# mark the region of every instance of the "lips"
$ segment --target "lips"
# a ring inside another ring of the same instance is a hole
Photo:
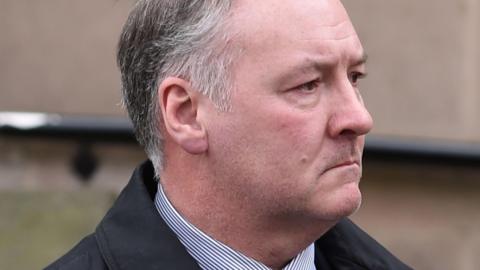
[[[346,167],[354,165],[360,166],[360,162],[358,160],[354,159],[349,159],[344,161],[338,162],[332,166],[328,167],[326,171],[333,169],[339,168]]]

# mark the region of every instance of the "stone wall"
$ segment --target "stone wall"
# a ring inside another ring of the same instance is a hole
[[[370,57],[370,75],[363,88],[365,100],[376,121],[374,133],[379,134],[475,141],[480,142],[480,123],[478,119],[480,112],[480,64],[480,4],[477,0],[433,1],[389,1],[375,0],[363,1],[347,0],[346,5],[359,34]]]
[[[345,4],[369,55],[369,78],[361,85],[364,98],[375,120],[374,134],[447,139],[480,142],[480,125],[477,117],[480,113],[479,77],[480,73],[480,4],[477,0],[394,1],[371,0],[367,1],[345,0]],[[0,45],[0,110],[18,110],[89,114],[124,114],[120,107],[119,78],[115,63],[115,47],[120,30],[133,0],[86,0],[82,1],[64,0],[33,1],[23,0],[5,0],[0,2],[0,31],[2,38]]]

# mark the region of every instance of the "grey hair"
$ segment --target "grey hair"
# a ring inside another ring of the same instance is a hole
[[[209,97],[219,110],[228,110],[231,88],[228,70],[234,55],[229,51],[231,31],[227,31],[227,22],[226,18],[233,0],[139,0],[135,5],[130,13],[119,40],[117,56],[117,63],[121,71],[123,102],[133,123],[136,137],[140,144],[144,146],[146,153],[153,163],[157,177],[164,168],[163,137],[161,133],[162,117],[158,102],[157,88],[164,79],[170,76],[176,76],[189,81],[192,87],[204,95]]]

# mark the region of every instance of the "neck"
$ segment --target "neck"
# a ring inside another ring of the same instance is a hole
[[[170,170],[174,164],[169,163],[161,176],[162,185],[167,196],[174,207],[184,218],[211,237],[223,243],[237,251],[274,269],[280,269],[333,226],[335,222],[331,221],[321,222],[300,217],[279,217],[264,211],[259,211],[259,206],[248,202],[244,196],[234,192],[227,186],[220,183],[226,183],[226,179],[219,179],[206,173],[205,169],[201,167],[199,162],[193,162],[186,164],[183,158],[182,165],[183,169]]]

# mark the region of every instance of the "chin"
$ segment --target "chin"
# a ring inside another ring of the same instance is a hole
[[[343,217],[349,216],[353,214],[360,208],[362,201],[362,196],[360,190],[356,187],[356,191],[351,194],[346,198],[345,199],[343,204],[341,208],[341,212],[343,212]]]
[[[325,219],[333,221],[339,220],[342,218],[347,217],[353,214],[360,208],[362,200],[362,196],[357,184],[351,183],[348,187],[344,187],[341,191],[336,192],[333,197],[330,198],[329,203],[327,209],[323,208],[324,212],[323,215]]]

